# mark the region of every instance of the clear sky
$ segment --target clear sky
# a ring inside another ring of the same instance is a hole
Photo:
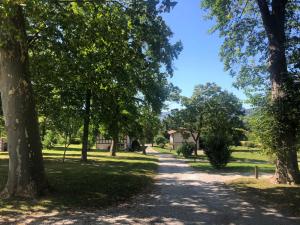
[[[224,67],[219,56],[219,51],[222,41],[217,34],[209,34],[208,31],[212,26],[212,22],[204,19],[205,12],[200,8],[200,0],[177,0],[178,4],[176,6],[170,13],[163,16],[166,22],[174,33],[174,40],[181,40],[183,44],[183,50],[178,59],[174,63],[175,69],[174,76],[171,80],[172,83],[179,87],[182,91],[182,95],[187,96],[191,96],[194,86],[198,84],[204,84],[207,82],[214,82],[223,88],[233,93],[242,100],[246,100],[242,90],[238,90],[232,86],[234,79],[228,74],[230,73],[224,71]]]

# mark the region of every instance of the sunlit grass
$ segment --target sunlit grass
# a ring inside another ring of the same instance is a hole
[[[0,213],[14,212],[19,213],[28,211],[60,209],[79,207],[80,208],[102,208],[122,202],[150,187],[153,181],[153,177],[157,168],[157,159],[153,156],[147,156],[137,153],[118,152],[116,157],[111,157],[108,152],[92,150],[88,154],[88,162],[84,163],[80,161],[81,152],[78,146],[70,146],[70,150],[67,150],[65,163],[62,162],[63,154],[63,148],[56,148],[52,150],[43,150],[44,154],[46,173],[54,192],[42,198],[33,201],[25,199],[0,200]],[[0,189],[4,187],[7,178],[8,162],[8,158],[7,153],[0,153]]]
[[[188,161],[190,165],[200,171],[211,173],[254,173],[255,166],[259,166],[259,171],[263,173],[273,173],[275,169],[274,162],[273,164],[273,159],[271,159],[256,148],[252,148],[240,146],[231,146],[232,153],[231,157],[232,156],[230,161],[224,169],[218,170],[214,169],[210,164],[206,156],[202,151],[198,151],[198,156],[196,157],[192,156]],[[166,149],[158,148],[160,147],[155,147],[156,150],[162,153],[166,153],[172,154],[178,157],[175,149],[171,151]]]

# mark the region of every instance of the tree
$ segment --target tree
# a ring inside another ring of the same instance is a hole
[[[197,129],[203,140],[205,148],[205,153],[207,154],[211,164],[217,168],[221,168],[225,166],[230,158],[229,144],[233,144],[237,129],[242,127],[241,117],[243,113],[242,106],[238,98],[232,94],[225,91],[215,84],[213,83],[208,83],[204,85],[197,85],[194,90],[192,97],[186,103],[190,108],[194,108],[194,117],[196,118],[194,124],[198,125]]]
[[[0,86],[2,105],[7,132],[8,141],[9,161],[8,181],[3,192],[4,196],[13,196],[32,197],[45,192],[48,187],[44,169],[41,144],[39,132],[38,121],[35,106],[34,96],[29,75],[29,63],[27,41],[25,22],[22,6],[19,2],[9,1],[4,1],[0,8],[0,80]]]
[[[73,2],[60,2],[55,6],[48,4],[51,9],[45,17],[49,20],[46,29],[41,31],[37,40],[37,49],[33,49],[33,56],[36,60],[36,84],[37,89],[42,91],[45,87],[52,93],[60,95],[68,91],[68,95],[76,99],[69,103],[81,113],[84,124],[82,159],[86,161],[89,125],[91,121],[91,115],[97,119],[94,120],[105,124],[113,136],[114,141],[112,147],[117,146],[118,136],[124,123],[124,112],[129,111],[128,105],[134,108],[139,107],[140,102],[151,103],[154,110],[159,111],[169,91],[169,86],[167,78],[172,72],[172,61],[179,53],[181,49],[180,43],[171,45],[169,39],[173,35],[162,19],[159,14],[170,9],[174,5],[169,1],[158,2],[158,1],[129,2],[125,1],[107,1],[100,4],[87,1],[79,3]],[[48,70],[41,74],[39,67],[44,64],[47,58],[53,59],[53,63],[46,63]],[[55,95],[51,94],[45,97],[52,103]],[[161,64],[165,65],[166,73],[160,70]],[[68,83],[68,89],[63,86],[61,81]],[[37,24],[38,18],[30,18]],[[50,86],[45,80],[52,81]],[[51,11],[60,12],[59,15]],[[52,110],[50,106],[46,110]]]
[[[271,138],[275,141],[272,151],[276,155],[277,159],[275,176],[277,183],[300,183],[300,176],[297,159],[296,142],[297,131],[299,127],[299,99],[298,74],[300,69],[295,60],[299,51],[299,41],[300,37],[299,26],[300,9],[299,2],[295,1],[268,0],[244,1],[215,1],[205,0],[201,3],[205,9],[209,10],[208,18],[216,18],[217,24],[212,30],[218,30],[221,36],[225,38],[221,51],[221,56],[225,65],[225,69],[230,70],[233,75],[237,75],[237,85],[246,89],[248,93],[257,94],[254,96],[266,96],[271,95],[267,108],[273,118],[269,121],[272,128]],[[254,103],[258,100],[254,97]]]
[[[221,89],[222,88],[213,83],[206,83],[208,84],[195,86],[193,94],[190,98],[184,97],[182,103],[183,101],[184,108],[180,110],[174,110],[170,116],[168,117],[166,121],[169,127],[175,129],[181,129],[183,134],[187,133],[188,135],[192,136],[198,148],[200,137],[204,144],[206,151],[211,162],[217,168],[225,167],[230,157],[230,152],[228,146],[236,141],[236,137],[242,135],[238,135],[239,129],[243,127],[243,123],[240,117],[243,115],[242,105],[237,97],[230,93]],[[198,153],[195,150],[195,155]]]

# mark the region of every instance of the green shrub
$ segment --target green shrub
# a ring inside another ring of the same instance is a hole
[[[155,138],[155,142],[160,148],[164,148],[166,144],[167,142],[168,144],[168,140],[163,136],[158,136]]]
[[[185,142],[186,143],[184,143],[176,148],[178,149],[176,150],[178,155],[182,155],[181,154],[186,158],[190,157],[192,154],[194,150],[195,146],[194,144]]]
[[[54,131],[48,130],[47,130],[43,140],[42,143],[44,148],[50,149],[54,147],[55,144],[57,144],[57,135]]]
[[[157,145],[161,148],[164,148],[165,146],[165,144],[163,143],[161,143]]]
[[[207,156],[211,165],[216,169],[220,169],[225,167],[229,161],[231,156],[231,152],[229,148],[228,142],[225,137],[221,136],[211,136],[206,138],[205,143],[205,153]]]
[[[131,145],[131,148],[129,149],[131,152],[140,151],[141,150],[141,146],[139,142],[140,141],[134,140]]]
[[[70,144],[72,144],[77,145],[82,143],[81,138],[73,138],[70,140]]]

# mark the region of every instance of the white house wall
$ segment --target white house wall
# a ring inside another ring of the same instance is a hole
[[[186,140],[186,142],[196,144],[196,143],[193,138],[191,134],[189,138],[185,140],[182,135],[182,134],[178,132],[176,133],[175,133],[171,135],[170,136],[170,144],[174,145],[173,146],[173,149],[175,149],[179,146],[182,145]],[[195,138],[197,135],[197,133],[194,133]]]

